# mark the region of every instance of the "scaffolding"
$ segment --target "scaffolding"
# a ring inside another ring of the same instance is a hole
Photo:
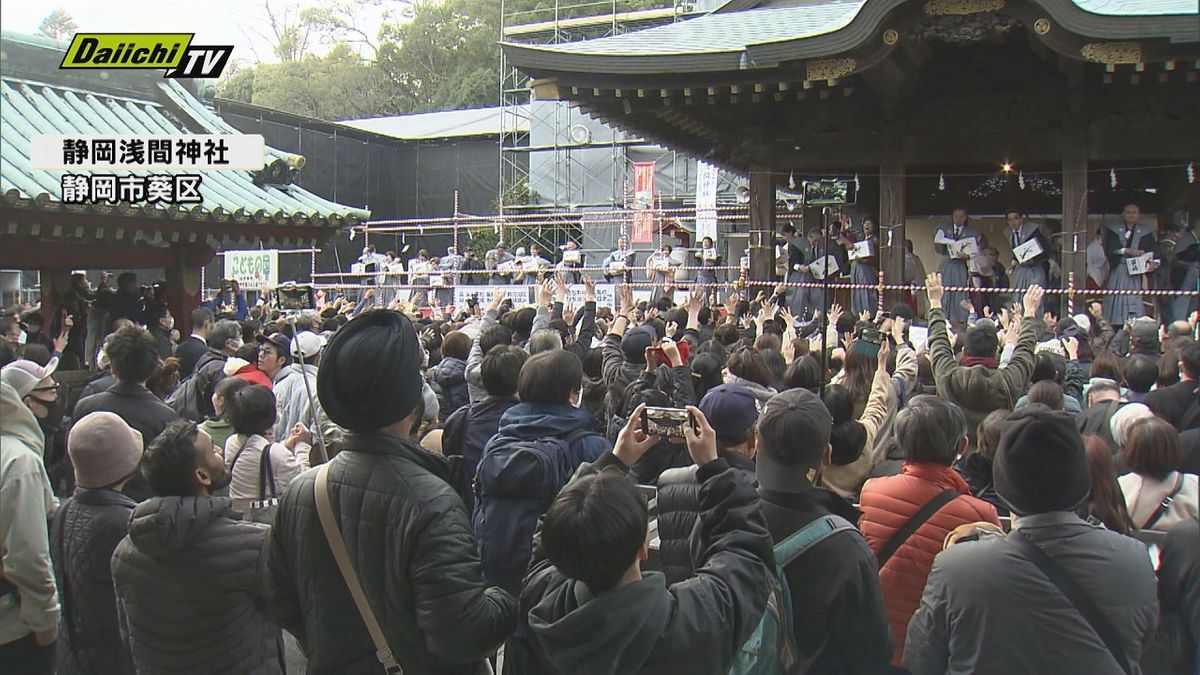
[[[626,207],[631,148],[649,146],[641,138],[629,138],[581,114],[578,110],[558,102],[536,102],[528,77],[511,65],[501,50],[499,81],[501,106],[500,173],[497,213],[501,218],[512,213],[544,212],[547,216],[535,227],[515,227],[505,236],[511,248],[536,243],[546,250],[574,240],[588,254],[606,253],[618,236],[622,226],[609,217],[591,217],[588,213]],[[551,8],[511,12],[511,3],[501,0],[501,28],[502,40],[544,45],[605,37],[670,23],[696,14],[694,0],[661,0],[649,3],[643,0],[556,0]],[[548,195],[535,192],[535,186],[550,186]]]

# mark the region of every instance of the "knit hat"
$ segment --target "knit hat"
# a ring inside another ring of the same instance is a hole
[[[69,433],[67,445],[78,485],[85,488],[104,488],[115,484],[129,477],[138,469],[143,453],[143,438],[140,432],[132,428],[119,416],[111,412],[99,411],[87,415],[75,422]]]
[[[400,421],[412,413],[422,395],[421,359],[424,352],[410,320],[402,314],[385,310],[373,310],[362,314],[345,325],[328,345],[317,378],[317,394],[323,409],[334,423],[350,431],[369,432],[381,429]]]
[[[1118,448],[1123,447],[1125,443],[1128,430],[1136,420],[1154,416],[1153,412],[1144,403],[1129,403],[1119,407],[1110,419],[1110,432]]]
[[[1142,317],[1134,321],[1132,326],[1131,333],[1132,338],[1136,338],[1140,343],[1157,346],[1159,343],[1159,325],[1155,320],[1146,317]]]
[[[1091,329],[1091,318],[1086,314],[1081,313],[1072,317],[1075,323],[1086,333],[1090,333]]]
[[[627,331],[624,335],[621,342],[621,348],[627,363],[645,364],[645,350],[653,344],[655,334],[652,328],[645,326],[641,326]]]
[[[742,434],[755,425],[759,417],[759,407],[758,400],[750,390],[740,384],[723,384],[709,390],[700,402],[698,407],[702,411],[719,438]]]
[[[22,399],[26,397],[43,382],[51,377],[58,365],[58,360],[55,356],[43,367],[32,361],[22,359],[13,362],[5,366],[0,372],[0,380],[8,384],[14,388]]]
[[[1086,458],[1083,441],[1072,416],[1064,412],[1054,411],[1042,404],[1029,404],[1011,414],[1002,424],[1002,434],[993,465],[994,486],[998,494],[1017,515],[1029,515],[1054,511],[1071,511],[1087,498],[1091,489],[1091,472]]]

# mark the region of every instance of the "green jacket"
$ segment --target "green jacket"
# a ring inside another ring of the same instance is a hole
[[[981,420],[993,411],[1001,409],[1012,410],[1018,400],[1029,388],[1034,362],[1034,350],[1037,334],[1036,324],[1041,318],[1028,316],[1023,321],[1014,353],[1010,362],[1003,367],[994,369],[983,365],[964,367],[955,359],[948,334],[944,311],[940,308],[929,311],[929,355],[939,395],[959,405],[966,417],[971,448],[975,447],[977,426]]]

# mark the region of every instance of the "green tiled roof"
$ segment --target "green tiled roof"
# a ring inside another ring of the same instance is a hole
[[[7,205],[19,208],[58,208],[62,171],[33,169],[30,157],[31,139],[36,134],[101,134],[126,135],[239,134],[237,130],[223,121],[175,80],[162,78],[160,71],[146,71],[140,95],[125,96],[109,91],[87,89],[43,69],[26,69],[12,62],[16,46],[62,52],[63,45],[52,40],[6,33],[0,36],[4,57],[0,74],[0,95],[3,105],[3,122],[0,126],[0,190]],[[370,215],[367,211],[328,201],[296,185],[256,185],[251,171],[202,171],[202,205],[191,205],[185,217],[191,220],[252,221],[327,227],[344,227]],[[159,203],[118,209],[115,213],[182,217],[176,206]],[[267,162],[283,154],[267,148]],[[99,207],[104,212],[113,212],[110,207]]]

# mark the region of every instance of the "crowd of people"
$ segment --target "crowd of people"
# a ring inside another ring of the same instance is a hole
[[[612,306],[599,306],[590,275],[581,307],[569,304],[570,269],[549,273],[533,287],[533,306],[513,305],[504,293],[451,314],[395,296],[381,309],[339,298],[309,312],[238,306],[237,293],[192,311],[186,339],[132,280],[120,281],[96,355],[99,372],[75,397],[56,383],[71,325],[5,324],[0,375],[0,663],[21,673],[274,673],[306,666],[310,672],[505,673],[1195,673],[1200,666],[1200,360],[1196,314],[1167,323],[1142,316],[1112,322],[1107,301],[1092,298],[1077,316],[1048,312],[1040,273],[1025,273],[1023,291],[984,307],[943,288],[963,283],[953,255],[924,281],[924,316],[902,302],[885,311],[811,307],[787,284],[710,304],[702,278],[678,305],[669,293],[639,303],[621,282]],[[1015,219],[1013,241],[1038,236]],[[946,233],[947,246],[969,233],[965,223]],[[795,274],[813,273],[803,257]]]

